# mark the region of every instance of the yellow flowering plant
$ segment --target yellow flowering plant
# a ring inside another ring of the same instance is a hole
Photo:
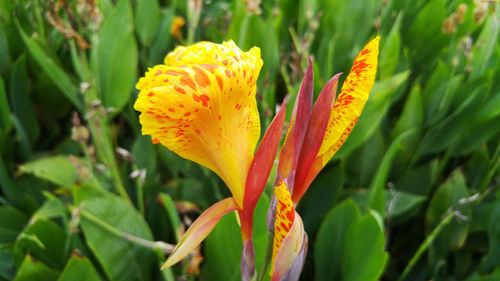
[[[237,211],[240,219],[243,247],[241,267],[243,281],[255,278],[255,256],[252,235],[254,210],[266,184],[277,152],[285,116],[286,104],[282,105],[261,141],[259,147],[255,150],[260,134],[260,124],[256,101],[256,83],[262,64],[259,48],[255,47],[247,52],[242,51],[230,40],[221,44],[202,42],[186,47],[178,47],[164,59],[164,64],[153,67],[139,80],[137,87],[140,92],[134,107],[139,111],[143,134],[151,135],[154,144],[160,143],[180,156],[193,161],[208,168],[220,176],[232,193],[232,197],[219,201],[209,208],[191,225],[166,261],[163,268],[171,266],[180,261],[199,245],[227,212]],[[314,178],[330,159],[346,139],[358,119],[375,79],[379,39],[377,37],[366,46],[357,57],[338,97],[334,103],[339,74],[335,75],[326,85],[312,109],[313,74],[310,60],[293,112],[292,118],[283,147],[280,153],[275,193],[268,217],[268,226],[274,235],[271,266],[271,280],[298,280],[307,251],[307,237],[300,217],[295,210],[296,205]]]

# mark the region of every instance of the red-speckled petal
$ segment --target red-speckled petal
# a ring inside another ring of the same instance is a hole
[[[366,45],[356,58],[350,72],[343,85],[340,93],[336,100],[331,113],[328,126],[324,138],[323,143],[318,154],[323,161],[324,166],[341,146],[349,135],[357,121],[367,100],[375,79],[377,69],[378,57],[378,49],[380,37],[378,36]]]
[[[367,100],[375,79],[378,60],[378,55],[379,35],[376,38],[370,41],[358,55],[355,60],[352,68],[342,87],[340,92],[332,108],[322,144],[315,159],[307,170],[301,172],[302,174],[295,180],[300,182],[300,192],[293,193],[293,201],[297,203],[301,198],[313,180],[338,150],[348,137],[356,123],[360,115]]]
[[[305,252],[307,248],[307,236],[305,232],[301,218],[296,212],[288,190],[282,180],[279,185],[275,187],[275,191],[277,202],[277,208],[275,226],[273,252],[270,275],[272,281],[289,280],[297,280],[301,270],[305,256]]]
[[[143,134],[151,135],[153,142],[162,144],[182,157],[191,160],[207,167],[219,175],[230,189],[239,207],[242,208],[246,177],[252,161],[255,147],[260,136],[260,121],[255,98],[258,74],[262,64],[258,48],[254,48],[251,52],[231,51],[238,54],[233,63],[209,64],[212,53],[197,53],[197,62],[190,51],[186,53],[188,57],[167,65],[160,65],[153,68],[136,84],[140,92],[134,107],[141,112],[140,119]]]

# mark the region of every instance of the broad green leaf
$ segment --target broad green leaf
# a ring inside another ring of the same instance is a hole
[[[74,186],[74,191],[75,203],[80,204],[84,213],[80,214],[81,226],[88,246],[92,251],[101,265],[107,277],[111,280],[123,281],[128,280],[138,281],[143,280],[150,280],[150,268],[154,266],[154,252],[150,249],[132,242],[117,233],[124,233],[148,240],[153,240],[151,232],[146,222],[141,215],[127,202],[123,199],[111,193],[86,185]],[[159,271],[159,265],[155,266]],[[116,231],[110,231],[112,229]]]
[[[398,217],[402,217],[406,215],[420,206],[426,201],[426,196],[418,195],[410,193],[393,190],[387,190],[385,193],[385,199],[386,203],[387,215],[390,218]]]
[[[427,4],[420,10],[407,31],[403,33],[403,44],[409,48],[411,55],[413,65],[415,65],[428,62],[439,54],[441,50],[445,45],[448,39],[448,36],[444,35],[441,30],[442,25],[446,17],[446,0],[434,0],[432,1],[427,1]]]
[[[356,203],[350,199],[348,199],[337,206],[328,213],[318,233],[314,246],[314,250],[315,272],[316,280],[329,281],[327,280],[345,281],[347,280],[352,281],[356,280],[363,281],[378,280],[382,274],[388,255],[384,251],[384,235],[383,230],[375,217],[370,213],[362,215]]]
[[[30,53],[35,59],[41,67],[48,75],[52,81],[66,97],[78,110],[83,111],[83,103],[78,88],[75,84],[72,79],[62,67],[52,58],[45,52],[42,46],[32,38],[27,35],[17,21],[16,22],[17,28]]]
[[[57,280],[60,273],[57,271],[47,266],[41,262],[36,260],[28,254],[25,258],[18,271],[14,281],[38,281]]]
[[[309,237],[315,237],[318,230],[327,213],[333,206],[342,189],[343,182],[342,167],[340,163],[332,168],[327,170],[320,174],[312,183],[297,206],[297,211],[301,216],[303,220],[305,229]]]
[[[68,235],[59,225],[50,220],[40,218],[36,218],[25,229],[20,235],[17,240],[14,249],[14,253],[16,261],[19,261],[28,253],[41,262],[55,269],[61,269],[64,267],[67,256],[68,246]]]
[[[0,244],[0,281],[2,277],[6,279],[4,280],[13,280],[15,276],[16,272],[16,268],[14,266],[13,258],[12,249],[11,245],[5,244]]]
[[[37,177],[43,179],[50,181],[58,185],[70,190],[73,186],[79,179],[77,169],[67,156],[60,155],[56,156],[51,156],[43,158],[30,162],[24,164],[19,167],[19,171],[22,173],[32,174]]]
[[[58,281],[73,281],[77,280],[82,281],[100,281],[100,280],[94,268],[91,263],[87,258],[74,255],[72,255],[63,271],[59,277]]]
[[[201,279],[209,281],[223,280],[232,281],[237,281],[241,280],[240,263],[242,248],[241,230],[236,220],[236,214],[234,213],[222,217],[222,218],[206,239],[204,243],[204,255],[205,261],[202,268],[201,275]]]
[[[149,51],[149,55],[150,63],[154,65],[163,63],[163,58],[167,55],[167,51],[169,47],[171,40],[172,35],[171,34],[171,29],[174,16],[174,11],[172,8],[168,8],[161,11],[161,21],[159,25],[157,34],[155,39]]]
[[[124,0],[120,0],[116,6],[112,14],[104,19],[96,40],[93,41],[91,68],[96,79],[99,94],[105,107],[112,107],[118,111],[129,101],[137,75],[138,52],[133,30],[133,21],[132,10],[130,6],[130,1]]]
[[[381,47],[380,57],[378,66],[379,72],[379,79],[383,80],[393,75],[399,62],[399,57],[401,50],[401,41],[399,33],[400,28],[401,24],[402,14],[399,14],[396,19],[389,34],[384,38],[383,36],[383,44]]]
[[[438,189],[433,196],[426,213],[426,222],[429,226],[431,231],[449,211],[458,211],[463,216],[470,217],[471,213],[470,205],[459,203],[461,199],[467,198],[469,195],[463,174],[460,170],[456,170],[452,174]],[[457,220],[453,221],[445,227],[435,239],[431,248],[431,255],[433,259],[445,257],[448,251],[460,248],[464,243],[467,236],[469,225],[469,219],[465,220]]]
[[[1,220],[0,229],[0,244],[11,242],[14,242],[19,234],[23,229],[25,225],[28,221],[28,217],[23,213],[11,207],[5,206],[0,206],[0,222]]]
[[[390,106],[396,99],[401,86],[405,83],[409,75],[408,71],[396,74],[384,81],[376,81],[371,92],[368,100],[358,121],[351,134],[346,141],[335,155],[333,159],[338,159],[350,153],[354,149],[363,143],[378,127],[381,121],[386,114]]]
[[[157,30],[160,23],[160,12],[158,0],[142,0],[136,2],[135,12],[134,16],[135,20],[135,26],[138,38],[140,39],[143,46],[149,46],[157,33]]]

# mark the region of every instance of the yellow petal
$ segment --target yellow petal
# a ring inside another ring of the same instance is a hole
[[[350,134],[360,115],[367,100],[375,79],[378,59],[378,47],[380,37],[378,36],[366,45],[356,58],[351,70],[342,87],[341,92],[337,98],[330,115],[329,121],[322,145],[318,153],[318,157],[322,158],[322,166],[324,166],[338,150]]]
[[[291,198],[290,194],[283,180],[280,180],[279,185],[275,187],[276,203],[277,201],[276,209],[275,230],[274,235],[273,252],[271,264],[271,270],[270,275],[273,275],[274,266],[276,261],[276,257],[285,238],[291,230],[295,220],[295,212],[294,205]]]
[[[206,42],[202,42],[189,47],[179,47],[165,58],[166,65],[159,65],[149,70],[136,86],[141,91],[133,108],[141,112],[140,119],[143,134],[152,135],[153,142],[162,144],[182,157],[193,161],[207,167],[219,175],[230,189],[237,204],[241,209],[247,174],[253,157],[253,153],[260,134],[260,122],[255,98],[256,90],[256,83],[262,63],[259,48],[254,48],[248,52],[242,52],[231,42],[220,45]]]

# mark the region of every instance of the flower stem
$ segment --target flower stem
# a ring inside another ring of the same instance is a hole
[[[126,240],[138,245],[155,250],[159,250],[165,254],[170,254],[176,246],[160,241],[152,241],[141,238],[124,232],[114,227],[103,221],[99,218],[88,212],[82,209],[79,210],[81,216],[94,224],[102,229],[115,236]]]
[[[268,232],[268,237],[266,249],[265,256],[262,266],[258,273],[256,281],[260,281],[264,280],[268,268],[271,261],[272,255],[273,246],[274,238],[274,233],[272,233]]]
[[[430,234],[424,241],[420,246],[417,251],[414,255],[409,262],[401,275],[397,281],[403,281],[407,275],[422,255],[427,249],[441,231],[447,224],[451,222],[452,218],[455,216],[455,212],[453,210],[449,210],[448,214],[447,214]]]

